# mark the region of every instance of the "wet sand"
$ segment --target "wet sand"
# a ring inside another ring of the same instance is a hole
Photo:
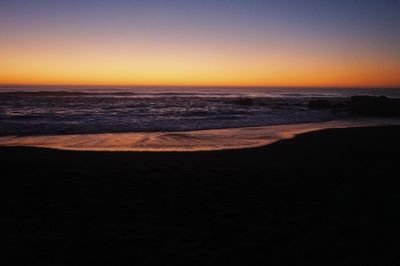
[[[398,254],[400,189],[398,166],[400,159],[400,126],[330,129],[307,133],[263,147],[248,149],[205,152],[161,152],[157,153],[65,151],[40,148],[16,147],[0,147],[3,196],[2,224],[3,260],[8,265],[252,265],[395,265],[400,263]]]
[[[0,146],[22,146],[48,148],[66,150],[97,151],[136,151],[157,152],[214,151],[218,150],[252,148],[268,145],[280,140],[292,138],[298,134],[332,128],[364,127],[369,126],[400,125],[400,119],[386,119],[360,118],[358,119],[347,119],[324,122],[254,127],[234,128],[180,132],[144,132],[122,133],[98,134],[53,135],[37,136],[6,136],[0,137]]]

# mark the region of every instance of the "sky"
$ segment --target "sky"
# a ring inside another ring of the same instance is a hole
[[[170,85],[199,86],[291,86],[344,87],[400,87],[400,0],[281,0],[277,1],[239,0],[160,0],[132,1],[74,0],[0,0],[0,84],[99,85]]]

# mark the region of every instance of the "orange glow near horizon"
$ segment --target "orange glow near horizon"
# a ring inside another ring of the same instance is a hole
[[[60,85],[164,85],[201,86],[301,86],[366,87],[395,87],[400,85],[400,61],[358,57],[352,58],[344,58],[345,56],[313,54],[305,52],[296,54],[283,50],[278,52],[275,50],[270,54],[264,51],[249,51],[249,53],[208,51],[185,51],[180,48],[165,50],[161,47],[137,52],[133,50],[116,48],[105,51],[86,51],[82,49],[71,50],[66,47],[57,47],[56,51],[36,49],[4,49],[0,50],[1,63],[0,84],[9,84],[33,85],[37,84]]]

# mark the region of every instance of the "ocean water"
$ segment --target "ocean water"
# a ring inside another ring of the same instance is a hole
[[[22,87],[2,87],[0,91],[0,135],[55,135],[100,133],[189,131],[205,129],[215,129],[270,125],[293,124],[311,122],[320,122],[343,118],[347,118],[349,114],[341,112],[333,112],[329,110],[311,110],[307,108],[307,103],[314,99],[328,99],[332,102],[344,102],[354,95],[384,95],[390,97],[400,97],[400,90],[374,89],[332,89],[300,88],[236,88],[152,87]],[[253,105],[242,105],[237,102],[241,99],[253,99]]]

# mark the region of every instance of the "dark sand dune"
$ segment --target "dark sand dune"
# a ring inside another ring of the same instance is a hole
[[[1,147],[0,152],[2,164],[2,188],[6,191],[2,214],[2,242],[6,245],[2,258],[6,265],[117,265],[121,264],[141,265],[269,265],[258,261],[269,262],[273,265],[398,265],[400,261],[398,253],[400,214],[400,177],[398,170],[400,159],[400,126],[388,127],[333,129],[299,135],[293,139],[281,141],[264,148],[209,152],[185,153],[74,152],[20,147]]]

